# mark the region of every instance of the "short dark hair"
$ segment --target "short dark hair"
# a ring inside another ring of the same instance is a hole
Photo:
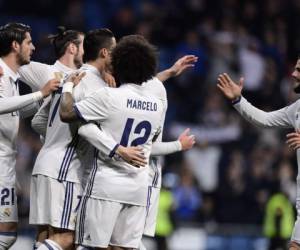
[[[137,35],[130,35],[122,38],[115,48],[112,53],[112,64],[113,72],[114,76],[119,84],[130,83],[141,84],[152,78],[155,74],[157,65],[157,49],[146,40],[143,36]]]
[[[8,55],[11,52],[12,48],[12,42],[15,41],[20,44],[21,44],[26,37],[26,32],[31,32],[31,30],[30,26],[21,23],[17,23],[13,22],[15,23],[9,23],[5,25],[0,27],[0,56],[4,56]]]
[[[96,60],[98,56],[99,52],[102,48],[110,49],[110,48],[112,44],[112,40],[114,36],[113,32],[106,28],[102,28],[100,29],[95,29],[88,32],[85,37],[83,46],[84,50],[83,60],[84,62]]]
[[[79,37],[80,35],[84,35],[84,33],[76,30],[65,30],[67,29],[63,26],[59,26],[58,28],[57,26],[58,33],[53,35],[49,35],[48,38],[50,39],[52,44],[53,44],[56,57],[57,58],[58,58],[62,57],[65,53],[67,48],[70,43],[73,43],[78,47],[81,41]]]

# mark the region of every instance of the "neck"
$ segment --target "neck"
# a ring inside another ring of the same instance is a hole
[[[97,60],[85,62],[88,64],[93,66],[97,68],[100,73],[101,73],[107,70],[105,65],[103,61],[100,59],[95,59]]]
[[[77,68],[78,67],[74,64],[74,60],[73,56],[66,54],[64,55],[60,58],[57,60],[66,66],[72,69],[76,70]]]
[[[17,59],[15,55],[11,53],[6,56],[2,57],[2,59],[10,69],[16,73],[17,73],[17,72],[20,67],[21,66],[17,63]]]

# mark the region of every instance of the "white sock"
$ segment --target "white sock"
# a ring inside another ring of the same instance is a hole
[[[0,232],[0,250],[6,250],[8,249],[13,245],[17,238],[17,233],[15,232]]]
[[[82,246],[77,246],[76,250],[89,250],[93,248],[90,248]]]
[[[59,245],[59,244],[49,239],[46,240],[39,246],[37,250],[63,250]]]

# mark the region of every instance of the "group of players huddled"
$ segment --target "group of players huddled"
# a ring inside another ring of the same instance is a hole
[[[30,196],[30,224],[37,225],[37,235],[34,249],[66,250],[77,249],[145,249],[141,241],[143,235],[154,236],[161,179],[161,167],[158,156],[189,149],[194,145],[195,139],[186,128],[175,142],[162,142],[162,134],[167,105],[167,97],[163,82],[172,77],[178,76],[187,69],[193,67],[199,58],[193,55],[186,55],[175,62],[173,66],[157,74],[157,50],[146,39],[138,35],[124,36],[117,44],[113,33],[107,29],[97,29],[84,33],[59,27],[58,34],[50,36],[57,60],[53,65],[48,65],[29,61],[34,49],[30,34],[30,26],[18,23],[10,23],[0,27],[0,162],[1,166],[0,181],[0,250],[8,249],[17,239],[17,203],[15,179],[16,143],[20,117],[34,116],[32,120],[32,127],[41,137],[43,144],[35,163],[32,174]],[[294,128],[295,132],[288,134],[287,144],[297,151],[298,165],[300,164],[300,99],[285,108],[271,112],[265,112],[253,106],[242,96],[243,78],[237,84],[225,73],[219,75],[217,87],[244,118],[256,125],[266,127],[287,127]],[[300,250],[300,181],[297,177],[297,219],[288,250]],[[293,87],[296,93],[300,93],[300,57],[291,76],[295,79]],[[18,84],[19,80],[29,85],[35,93],[19,96]]]
[[[19,23],[8,23],[0,28],[0,162],[1,166],[0,183],[1,204],[0,209],[0,250],[9,249],[17,239],[17,216],[16,175],[15,170],[17,137],[20,118],[32,116],[32,128],[41,135],[43,145],[38,155],[32,172],[30,196],[30,224],[37,225],[37,234],[34,249],[61,249],[65,250],[78,249],[145,249],[141,242],[142,235],[154,236],[161,179],[161,167],[158,156],[189,149],[194,145],[195,140],[187,128],[176,141],[162,142],[163,125],[167,108],[167,98],[166,91],[162,82],[181,73],[196,64],[197,56],[188,55],[181,58],[171,67],[157,74],[157,49],[143,37],[138,35],[124,36],[117,44],[113,33],[107,29],[95,29],[85,33],[58,27],[58,34],[49,36],[57,59],[53,65],[29,61],[35,49],[30,34],[31,30],[29,26]],[[19,80],[32,88],[33,93],[19,96]]]

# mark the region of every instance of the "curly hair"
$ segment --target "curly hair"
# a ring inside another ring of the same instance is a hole
[[[143,36],[137,35],[130,35],[122,38],[114,49],[112,53],[112,64],[113,72],[114,76],[119,84],[132,83],[140,85],[150,79],[154,76],[156,72],[157,62],[157,49],[146,40]]]

